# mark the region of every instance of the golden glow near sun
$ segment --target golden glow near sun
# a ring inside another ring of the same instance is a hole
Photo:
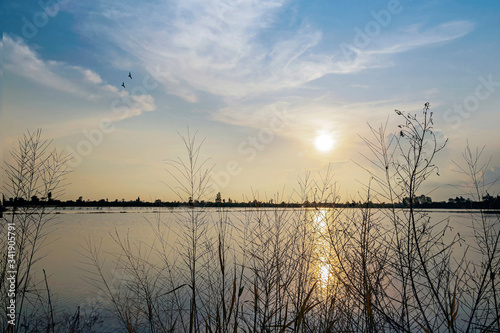
[[[316,138],[314,143],[315,143],[316,150],[317,149],[324,152],[329,151],[333,148],[335,142],[332,136],[332,135],[327,134],[323,133],[324,134],[319,134]]]

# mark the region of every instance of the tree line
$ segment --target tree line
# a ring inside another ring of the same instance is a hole
[[[134,200],[117,199],[113,200],[104,199],[94,200],[84,200],[82,196],[75,200],[61,200],[53,199],[49,193],[47,198],[40,198],[33,196],[28,200],[24,198],[3,198],[0,204],[0,209],[4,211],[9,207],[28,206],[84,207],[226,207],[231,208],[236,207],[259,207],[264,208],[269,207],[298,208],[302,207],[321,208],[402,208],[412,206],[416,208],[443,209],[500,209],[500,194],[495,197],[487,193],[480,201],[476,201],[469,198],[460,197],[450,198],[446,201],[438,201],[434,202],[430,197],[422,195],[414,198],[412,203],[409,202],[409,198],[404,198],[400,203],[392,203],[365,201],[347,201],[343,203],[337,202],[319,202],[306,200],[302,202],[275,202],[271,199],[266,201],[259,200],[239,201],[230,199],[223,199],[219,191],[213,201],[205,200],[194,200],[190,197],[185,201],[165,201],[158,199],[151,201],[145,201],[138,198]]]

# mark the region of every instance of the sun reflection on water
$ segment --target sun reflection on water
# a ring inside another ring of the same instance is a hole
[[[321,289],[321,293],[326,295],[328,291],[328,287],[332,284],[333,275],[330,254],[330,248],[328,240],[328,215],[329,211],[325,209],[316,210],[312,219],[312,225],[314,237],[314,247],[313,251],[315,256],[312,272],[313,276],[318,281],[318,285]]]

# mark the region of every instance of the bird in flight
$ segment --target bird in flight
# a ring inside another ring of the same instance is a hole
[[[131,73],[129,72],[128,76],[131,80],[132,78]]]
[[[125,88],[125,85],[123,81],[121,86],[124,88]]]

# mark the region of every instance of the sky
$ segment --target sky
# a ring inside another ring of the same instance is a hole
[[[40,128],[52,145],[72,155],[63,199],[109,199],[176,200],[169,161],[187,156],[181,136],[194,135],[201,144],[200,161],[207,161],[214,187],[225,199],[244,200],[292,199],[299,189],[298,183],[309,171],[313,177],[331,168],[341,201],[360,200],[371,177],[364,169],[372,167],[365,157],[370,154],[362,138],[374,139],[369,128],[387,124],[387,138],[399,131],[400,119],[394,109],[420,115],[425,102],[430,102],[437,139],[448,143],[435,159],[440,175],[432,175],[419,191],[437,201],[466,194],[467,179],[456,170],[466,145],[481,149],[488,165],[484,175],[488,184],[500,176],[500,39],[500,1],[361,1],[243,0],[227,1],[93,0],[85,1],[63,0],[20,1],[4,1],[2,51],[3,55],[0,122],[3,159],[8,162],[18,139],[24,133]],[[488,189],[491,194],[498,194],[499,188],[495,185]]]

